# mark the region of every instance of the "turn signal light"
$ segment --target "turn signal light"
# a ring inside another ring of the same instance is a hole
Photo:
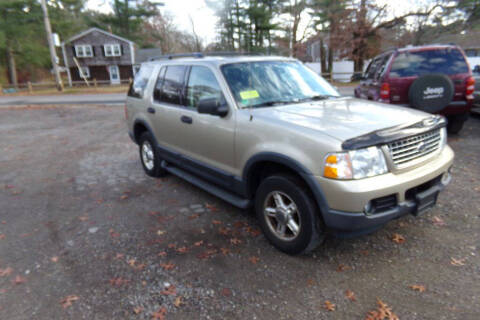
[[[390,98],[390,88],[389,83],[382,83],[380,90],[380,98],[383,100],[389,100]]]
[[[468,99],[473,99],[473,95],[475,87],[475,80],[473,77],[469,77],[468,79],[467,77],[466,84],[465,94],[467,98]]]

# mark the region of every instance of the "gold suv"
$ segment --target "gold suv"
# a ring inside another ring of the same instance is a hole
[[[447,143],[444,117],[397,106],[340,96],[332,86],[297,60],[279,57],[229,56],[208,56],[194,54],[190,56],[170,56],[142,64],[128,93],[125,109],[130,137],[139,147],[140,160],[147,175],[157,177],[172,173],[240,208],[254,207],[261,227],[267,239],[281,251],[291,254],[307,252],[321,243],[327,233],[360,233],[371,232],[391,220],[407,214],[419,215],[435,205],[439,193],[450,181],[449,169],[455,156]]]

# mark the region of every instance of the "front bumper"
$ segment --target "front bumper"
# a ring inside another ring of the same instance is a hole
[[[384,224],[389,221],[407,214],[416,214],[420,203],[417,196],[433,193],[438,194],[450,181],[449,170],[453,163],[454,153],[447,145],[442,152],[435,158],[423,165],[411,170],[397,174],[391,173],[375,177],[360,180],[340,181],[316,177],[326,197],[329,209],[323,213],[323,219],[326,226],[330,229],[349,231],[368,229],[373,229]],[[382,211],[374,213],[365,213],[365,209],[372,200],[389,196],[396,199],[394,206]]]

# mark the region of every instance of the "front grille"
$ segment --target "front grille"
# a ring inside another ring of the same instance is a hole
[[[407,165],[411,161],[431,153],[439,149],[441,141],[441,133],[439,129],[433,131],[399,140],[389,143],[388,147],[392,161],[397,167]]]
[[[395,194],[391,194],[393,195],[386,196],[379,198],[374,199],[371,201],[372,209],[371,208],[372,213],[380,213],[388,210],[394,208],[397,204],[397,198]]]

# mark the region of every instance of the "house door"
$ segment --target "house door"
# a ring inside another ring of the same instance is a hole
[[[109,65],[109,70],[110,80],[111,84],[119,84],[120,82],[120,78],[119,69],[117,65],[111,65],[110,67]]]

